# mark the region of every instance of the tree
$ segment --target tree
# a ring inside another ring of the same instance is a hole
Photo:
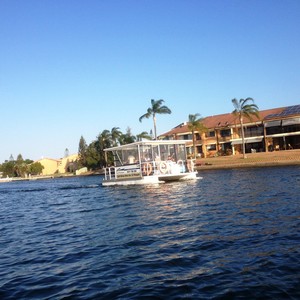
[[[244,117],[248,118],[251,122],[252,120],[252,116],[257,116],[255,117],[259,118],[258,106],[255,104],[253,99],[249,97],[245,99],[243,99],[237,100],[236,98],[232,99],[232,103],[235,109],[232,113],[235,116],[239,119],[239,121],[241,129],[242,141],[242,146],[243,158],[246,158],[245,151],[245,138],[244,134],[243,121]]]
[[[194,159],[196,159],[196,137],[195,133],[196,131],[201,132],[205,131],[206,129],[204,125],[203,124],[203,118],[200,118],[200,114],[198,113],[194,114],[189,114],[188,129],[192,132],[193,148]]]
[[[3,172],[2,176],[7,177],[5,176],[12,177],[26,177],[29,171],[29,167],[32,162],[33,164],[33,161],[29,159],[24,160],[21,154],[17,155],[17,160],[13,160],[12,154],[10,160],[6,160],[2,165],[0,163],[0,171]]]
[[[17,162],[16,160],[17,164],[20,164],[24,162],[24,160],[21,154],[18,154],[17,158]]]
[[[133,134],[132,136],[131,128],[129,127],[126,128],[126,133],[121,135],[120,140],[120,144],[123,145],[132,143],[136,141],[136,138]]]
[[[64,156],[65,158],[69,156],[69,150],[70,149],[66,148],[64,154]]]
[[[15,164],[15,173],[17,176],[18,177],[25,177],[28,173],[28,165],[24,163],[20,164]]]
[[[41,174],[43,169],[44,169],[44,166],[39,162],[35,162],[31,164],[30,164],[28,168],[28,172],[32,175],[39,175]]]
[[[11,161],[7,161],[2,164],[0,168],[0,171],[3,172],[2,177],[14,177],[15,175],[15,162],[10,160]]]
[[[28,171],[28,165],[25,163],[23,158],[21,154],[20,153],[17,157],[17,161],[16,159],[14,169],[16,175],[19,177],[25,177]]]
[[[104,155],[103,152],[104,151],[100,152],[98,146],[98,141],[92,141],[94,142],[90,143],[87,149],[86,162],[86,167],[90,169],[97,169],[103,166],[103,161],[104,159],[102,155]]]
[[[28,165],[34,162],[33,160],[29,159],[25,159],[24,162],[25,163]]]
[[[83,136],[81,136],[79,143],[78,152],[79,162],[80,166],[86,166],[87,159],[86,155],[87,157],[87,145],[85,140]]]
[[[165,102],[162,99],[158,100],[151,99],[151,107],[147,109],[147,113],[146,113],[139,118],[140,123],[144,118],[148,118],[147,119],[151,117],[153,118],[154,132],[154,137],[155,141],[157,139],[156,120],[156,115],[159,114],[171,114],[171,111],[167,106],[161,105]]]
[[[111,130],[111,137],[113,145],[113,146],[117,146],[118,144],[118,142],[122,134],[122,132],[121,132],[119,127],[113,127]]]
[[[142,139],[146,139],[151,140],[151,136],[145,131],[141,132],[141,133],[136,135],[136,139],[137,141],[141,141]]]
[[[104,149],[111,147],[113,142],[112,143],[111,134],[109,130],[103,130],[98,136],[94,146],[99,155],[99,161],[98,163],[99,167],[102,167],[106,165]]]

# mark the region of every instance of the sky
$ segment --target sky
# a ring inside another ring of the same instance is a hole
[[[0,0],[0,107],[1,117],[0,140],[0,164],[12,155],[16,159],[19,153],[25,159],[37,160],[43,157],[54,158],[64,157],[65,149],[77,154],[80,137],[83,136],[89,145],[103,130],[118,127],[123,133],[129,127],[134,135],[153,129],[152,119],[138,120],[151,104],[151,99],[163,99],[173,114],[157,116],[157,132],[161,134],[188,120],[188,115],[199,113],[202,117],[233,112],[231,99],[252,97],[260,110],[300,104],[300,0],[292,0],[147,0]]]

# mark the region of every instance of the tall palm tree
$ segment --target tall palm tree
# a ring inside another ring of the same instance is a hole
[[[203,118],[201,118],[199,113],[195,113],[197,114],[189,114],[188,120],[189,118],[188,125],[188,129],[192,132],[193,148],[194,159],[196,159],[196,137],[195,132],[197,131],[201,133],[202,132],[206,130],[206,128],[203,123]]]
[[[255,117],[259,118],[259,114],[258,107],[254,102],[253,98],[247,97],[249,98],[237,100],[236,98],[232,99],[232,103],[235,109],[232,113],[235,116],[239,119],[240,126],[241,128],[242,142],[243,158],[246,158],[245,151],[245,138],[244,134],[243,121],[244,117],[245,117],[251,121],[252,121],[252,116],[257,116]]]
[[[161,105],[165,102],[162,99],[158,100],[151,99],[151,107],[147,109],[147,113],[146,113],[139,118],[140,123],[143,120],[141,119],[147,118],[147,119],[151,117],[153,118],[154,130],[154,137],[155,141],[157,139],[156,120],[156,115],[159,114],[171,114],[171,111],[167,106],[163,105],[163,106]]]

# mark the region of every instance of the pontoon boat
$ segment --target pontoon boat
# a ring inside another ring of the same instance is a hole
[[[175,181],[193,179],[197,179],[197,173],[194,169],[193,161],[187,159],[186,143],[192,143],[188,140],[147,140],[105,149],[106,161],[108,165],[110,163],[114,166],[109,166],[105,168],[105,173],[102,186],[119,185],[144,184],[163,183],[171,181]]]

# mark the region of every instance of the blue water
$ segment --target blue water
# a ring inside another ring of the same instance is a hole
[[[276,167],[234,170],[202,171],[203,180],[144,187],[100,187],[100,176],[5,183],[0,184],[0,299],[9,299],[300,299],[300,167]]]

